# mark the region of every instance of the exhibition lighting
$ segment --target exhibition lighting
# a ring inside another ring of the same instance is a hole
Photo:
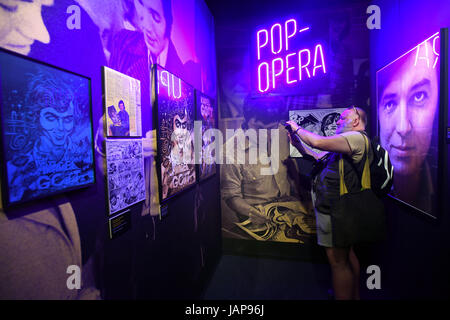
[[[278,84],[291,86],[297,83],[298,85],[303,80],[313,78],[320,74],[326,74],[326,70],[324,52],[322,44],[316,44],[314,47],[314,53],[312,56],[312,49],[304,48],[299,50],[295,47],[290,50],[290,43],[298,34],[310,30],[310,26],[298,30],[298,24],[296,19],[289,19],[282,23],[276,23],[267,29],[261,29],[256,32],[256,47],[258,65],[257,66],[258,92],[265,93],[276,89]],[[260,61],[263,56],[265,61]],[[270,40],[270,51],[268,51],[269,47]]]

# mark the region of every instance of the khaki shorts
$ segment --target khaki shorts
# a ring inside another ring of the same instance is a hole
[[[317,241],[320,246],[329,247],[333,247],[332,236],[331,217],[329,214],[325,214],[318,211],[315,207],[315,200],[316,198],[314,192],[311,191],[312,200],[315,210],[316,221],[317,233]]]

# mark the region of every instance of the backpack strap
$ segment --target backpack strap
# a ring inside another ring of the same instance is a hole
[[[362,134],[365,141],[365,150],[364,154],[365,161],[362,175],[361,180],[361,186],[362,186],[361,190],[370,189],[371,189],[370,169],[369,160],[368,154],[369,148],[368,138],[363,134]],[[344,194],[348,193],[348,190],[345,184],[344,173],[344,161],[341,153],[341,156],[339,162],[340,189],[340,196],[344,195]],[[351,164],[354,170],[357,172],[354,167],[353,164]]]

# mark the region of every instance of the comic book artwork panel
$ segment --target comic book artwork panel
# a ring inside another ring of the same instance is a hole
[[[93,133],[91,111],[91,98],[90,79],[67,71],[50,66],[5,50],[0,49],[1,114],[2,150],[2,162],[3,198],[6,206],[12,205],[37,199],[89,185],[95,182],[93,146]]]
[[[213,129],[217,127],[216,121],[217,117],[217,106],[212,98],[210,98],[202,93],[197,91],[196,98],[196,120],[202,122],[201,137],[202,135],[201,161],[198,172],[200,182],[212,176],[216,173],[215,152],[215,148],[210,149],[209,147],[214,143],[212,132],[208,129]]]
[[[195,184],[196,182],[196,174],[194,156],[194,89],[182,80],[161,67],[157,65],[156,69],[156,91],[158,122],[158,150],[161,184],[161,201],[165,200]]]
[[[322,136],[331,136],[336,133],[337,123],[341,113],[346,109],[344,108],[338,108],[334,109],[323,109],[301,110],[289,110],[289,119],[294,121],[304,129]],[[303,157],[300,153],[294,146],[290,145],[290,157]],[[312,148],[313,152],[320,152],[319,150]]]
[[[142,139],[108,139],[106,142],[107,181],[108,191],[108,202],[110,215],[127,208],[141,201],[144,201],[146,196],[145,189],[144,164]]]
[[[140,81],[124,74],[109,68],[103,66],[104,92],[104,100],[106,123],[106,136],[111,137],[125,136],[138,137],[142,136],[141,113],[141,96]]]

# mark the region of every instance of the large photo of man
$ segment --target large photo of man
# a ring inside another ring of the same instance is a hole
[[[431,216],[436,216],[438,153],[439,77],[440,73],[439,48],[439,33],[436,33],[382,69],[377,72],[377,94],[378,102],[377,106],[379,133],[381,144],[388,152],[394,167],[394,182],[392,195],[403,202]]]

